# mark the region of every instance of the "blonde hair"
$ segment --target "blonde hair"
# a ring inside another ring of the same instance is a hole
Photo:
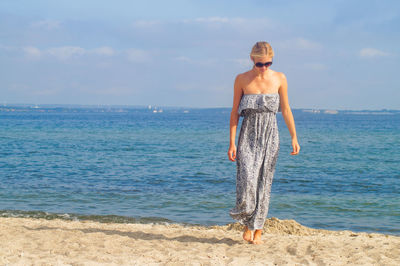
[[[260,41],[261,42],[257,42],[253,47],[251,51],[250,56],[255,57],[264,57],[262,56],[272,57],[275,55],[271,46],[268,42]]]

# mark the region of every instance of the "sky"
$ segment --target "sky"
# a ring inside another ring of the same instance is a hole
[[[245,1],[229,0],[185,0],[154,1],[117,0],[113,1],[95,0],[0,0],[0,104],[54,104],[172,106],[191,107],[232,107],[233,97],[233,86],[236,75],[250,70],[253,66],[248,54],[256,41],[269,41],[275,53],[273,70],[285,73],[288,81],[289,102],[292,108],[360,110],[400,109],[400,87],[399,83],[400,55],[400,1],[344,0],[251,0]]]

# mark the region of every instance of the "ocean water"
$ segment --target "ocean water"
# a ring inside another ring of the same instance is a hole
[[[230,108],[200,109],[166,108],[162,113],[154,113],[146,108],[76,108],[68,107],[26,108],[0,108],[0,216],[11,216],[77,219],[94,219],[108,221],[148,222],[161,221],[208,225],[221,225],[234,222],[228,213],[235,203],[236,163],[228,161]],[[272,188],[271,201],[268,216],[283,219],[294,219],[305,226],[333,230],[345,230],[375,232],[400,235],[400,112],[339,112],[339,114],[309,113],[302,110],[293,110],[301,149],[300,155],[291,157],[290,136],[280,113],[277,114],[280,133],[281,147]]]

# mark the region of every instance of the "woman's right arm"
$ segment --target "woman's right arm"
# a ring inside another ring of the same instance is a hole
[[[234,161],[235,161],[236,157],[236,148],[235,141],[238,122],[239,118],[238,109],[243,92],[242,89],[240,82],[240,75],[238,75],[235,80],[234,87],[233,107],[232,107],[230,119],[230,144],[229,148],[228,153],[229,160]]]

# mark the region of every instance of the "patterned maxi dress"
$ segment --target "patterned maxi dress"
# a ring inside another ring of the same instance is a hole
[[[236,194],[236,206],[229,211],[230,216],[244,225],[247,225],[250,230],[263,229],[264,224],[268,211],[270,196],[272,182],[279,150],[279,135],[276,118],[276,113],[280,111],[279,96],[278,92],[271,94],[244,94],[241,99],[238,111],[239,115],[243,117],[242,123],[238,139],[236,163],[237,161]]]

